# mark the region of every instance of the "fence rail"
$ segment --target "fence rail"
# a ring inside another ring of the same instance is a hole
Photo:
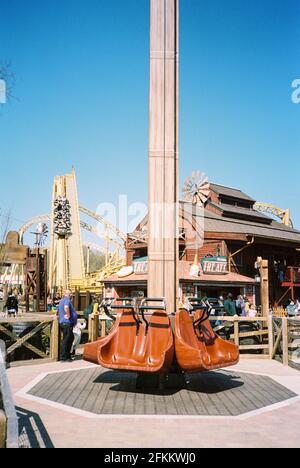
[[[36,313],[28,313],[13,317],[0,316],[0,336],[6,343],[6,354],[8,362],[19,362],[24,363],[26,359],[16,357],[16,352],[21,349],[31,354],[29,360],[39,361],[50,360],[57,360],[59,352],[59,328],[57,316],[53,315]]]
[[[285,366],[291,366],[296,368],[300,370],[300,317],[295,319],[291,318],[283,317],[274,317],[273,326],[274,324],[274,335],[275,337],[272,355],[273,359],[277,357],[279,358]]]
[[[0,341],[0,395],[4,412],[4,419],[0,420],[0,448],[19,448],[19,438],[18,419],[14,403],[12,394],[8,380],[6,370],[5,345],[3,341]],[[1,442],[1,431],[4,436]]]
[[[229,327],[233,328],[232,332],[230,332],[230,337],[239,348],[244,358],[253,358],[253,357],[265,359],[271,358],[273,347],[273,328],[272,317],[261,317],[253,318],[235,317],[221,316],[219,317],[210,317],[210,322],[221,322],[221,325],[217,326],[216,329],[217,333]],[[91,314],[89,318],[89,324],[88,328],[89,332],[89,341],[91,342],[95,341],[100,337],[105,337],[107,334],[106,316],[95,314]],[[249,325],[249,330],[245,330],[245,326]],[[256,329],[252,330],[254,325],[256,325]],[[246,351],[250,351],[247,355]]]

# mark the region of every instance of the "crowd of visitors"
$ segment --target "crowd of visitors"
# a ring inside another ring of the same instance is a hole
[[[220,300],[225,310],[225,315],[232,316],[236,316],[254,318],[258,315],[258,311],[255,305],[250,303],[250,302],[246,296],[244,298],[242,295],[238,296],[237,300],[234,300],[233,295],[230,293],[225,301],[221,296]]]
[[[300,316],[300,301],[298,300],[295,301],[291,300],[290,300],[286,308],[287,314],[290,317],[295,317]]]

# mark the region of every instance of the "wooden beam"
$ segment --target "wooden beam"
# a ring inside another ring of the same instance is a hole
[[[283,358],[283,364],[284,366],[288,366],[289,364],[289,356],[288,337],[288,319],[284,317],[283,319],[282,317],[282,338]]]
[[[179,171],[179,155],[178,151],[179,143],[178,133],[179,95],[178,79],[179,73],[178,61],[179,43],[179,0],[151,0],[150,55],[150,94],[149,125],[149,241],[148,249],[149,263],[148,297],[162,297],[166,299],[169,313],[176,311],[179,300],[179,286],[178,273],[179,251],[178,233]]]

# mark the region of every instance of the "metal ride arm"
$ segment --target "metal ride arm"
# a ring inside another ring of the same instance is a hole
[[[212,309],[208,306],[210,305],[204,303],[204,301],[198,298],[189,298],[188,300],[192,307],[192,312],[198,311],[200,310],[202,311],[202,315],[193,323],[194,327],[195,328],[199,327],[204,322],[209,319],[210,315]]]
[[[113,299],[103,299],[103,300],[100,305],[100,310],[102,307],[104,311],[106,315],[106,316],[113,320],[113,322],[117,321],[115,315],[111,314],[110,310],[111,304],[112,306]]]
[[[144,299],[143,299],[139,308],[140,311],[142,315],[142,318],[146,326],[146,334],[148,334],[148,332],[150,324],[146,318],[145,316],[145,312],[148,311],[157,311],[161,310],[166,312],[167,308],[166,300],[163,298],[146,298]],[[162,305],[158,306],[154,306],[146,305],[152,302],[153,303],[162,303]]]
[[[142,322],[140,321],[138,313],[136,313],[136,299],[134,298],[118,298],[113,300],[110,306],[112,310],[126,310],[126,309],[131,311],[134,319],[136,323],[137,331],[137,335],[139,334],[140,326]],[[123,302],[128,303],[130,304],[120,305],[122,304],[118,305],[115,304],[119,302]]]

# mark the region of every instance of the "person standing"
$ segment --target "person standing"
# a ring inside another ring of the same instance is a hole
[[[5,307],[7,311],[8,316],[15,315],[13,316],[17,316],[18,312],[18,305],[19,305],[17,297],[11,291],[7,299]]]
[[[236,303],[236,311],[238,316],[246,317],[246,306],[244,298],[240,295],[237,300]]]
[[[287,313],[289,317],[295,317],[297,314],[297,306],[293,300],[290,300],[289,305],[287,307]]]
[[[235,303],[233,299],[233,295],[231,293],[229,294],[228,295],[226,301],[225,299],[224,305],[225,311],[227,316],[233,316],[237,315],[236,307]]]
[[[299,316],[300,314],[300,302],[298,299],[296,302],[296,315]]]
[[[72,303],[72,295],[71,291],[67,290],[64,297],[60,302],[58,308],[60,329],[63,336],[61,344],[61,351],[60,358],[61,362],[72,362],[71,351],[74,339],[73,329],[77,322],[77,315],[74,307]]]
[[[231,316],[233,317],[237,315],[236,306],[234,299],[233,301],[233,296],[230,292],[230,294],[228,294],[227,298],[224,303],[224,308],[227,316]],[[229,321],[225,323],[225,328],[226,340],[230,340],[231,331],[233,324]]]

